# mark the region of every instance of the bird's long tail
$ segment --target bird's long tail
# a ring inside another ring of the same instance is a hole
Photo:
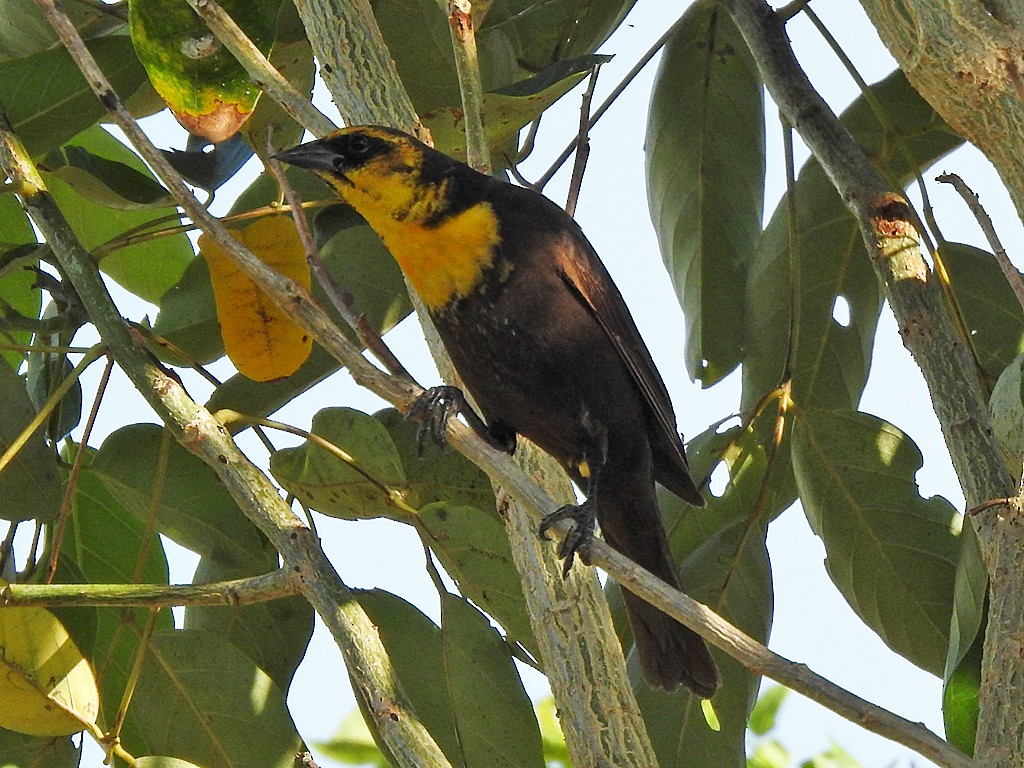
[[[717,667],[703,638],[671,617],[624,589],[623,594],[643,674],[650,685],[672,691],[681,685],[705,698],[713,695],[720,684]],[[604,537],[608,544],[674,587],[680,588],[657,503],[653,483],[646,482],[614,483],[603,482],[597,495],[599,520]]]

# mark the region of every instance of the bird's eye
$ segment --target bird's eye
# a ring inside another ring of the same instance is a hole
[[[357,134],[350,135],[347,149],[351,155],[360,156],[365,154],[371,149],[371,143],[368,137],[362,134]]]

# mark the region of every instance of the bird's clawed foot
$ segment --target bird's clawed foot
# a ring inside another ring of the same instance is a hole
[[[558,557],[563,560],[563,577],[567,577],[573,563],[575,555],[579,554],[581,561],[586,562],[588,550],[596,530],[596,508],[589,498],[580,505],[571,504],[563,506],[543,518],[539,530],[541,537],[547,539],[547,531],[556,523],[564,519],[571,519],[575,523],[562,541],[558,551]]]
[[[459,388],[447,385],[433,387],[425,391],[415,400],[407,413],[407,418],[413,418],[419,422],[416,434],[417,445],[420,449],[427,438],[443,449],[447,443],[446,431],[449,419],[466,406],[464,395]]]
[[[426,390],[413,403],[406,414],[407,418],[416,419],[419,423],[416,436],[418,446],[422,451],[422,445],[428,437],[439,447],[444,448],[447,444],[447,425],[453,415],[462,415],[468,425],[482,439],[497,450],[510,454],[514,452],[516,445],[516,433],[512,429],[497,423],[489,425],[474,411],[459,388],[451,385],[439,385]]]

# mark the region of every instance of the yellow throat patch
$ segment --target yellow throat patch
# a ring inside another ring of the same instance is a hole
[[[480,282],[484,272],[493,262],[496,246],[500,240],[498,219],[489,203],[479,203],[454,215],[443,215],[448,205],[449,180],[438,184],[422,183],[418,175],[406,165],[403,173],[395,173],[392,168],[371,164],[346,173],[347,183],[343,180],[328,179],[339,195],[355,208],[378,234],[391,252],[419,296],[430,310],[441,309],[453,300],[470,294]]]

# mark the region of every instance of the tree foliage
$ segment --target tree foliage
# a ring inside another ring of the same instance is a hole
[[[731,16],[743,3],[696,0],[671,27],[657,70],[645,132],[647,194],[665,265],[686,319],[673,333],[691,378],[711,388],[740,368],[739,425],[712,425],[688,445],[694,470],[705,481],[721,467],[729,479],[700,512],[661,496],[673,550],[691,595],[758,642],[768,642],[774,600],[766,541],[771,522],[797,500],[826,551],[828,575],[860,619],[896,653],[947,682],[942,707],[950,742],[967,755],[975,749],[988,575],[972,525],[944,498],[923,496],[914,479],[923,459],[911,435],[859,409],[885,296],[863,228],[824,158],[796,167],[783,199],[766,201],[764,66]],[[0,754],[10,766],[77,766],[81,744],[67,737],[84,729],[117,761],[139,765],[288,767],[305,744],[285,700],[312,633],[314,610],[288,579],[292,564],[213,466],[163,424],[127,423],[102,439],[92,436],[88,405],[105,393],[80,386],[82,371],[119,355],[110,338],[84,350],[99,298],[73,282],[59,243],[45,241],[13,193],[0,197],[0,513],[11,531],[0,547],[7,601],[17,606],[22,585],[80,585],[71,600],[40,590],[38,607],[0,607],[0,661],[10,690],[0,685]],[[392,408],[368,414],[343,406],[318,411],[301,446],[270,450],[269,473],[297,510],[349,520],[387,518],[413,528],[447,577],[439,626],[402,598],[377,588],[350,598],[376,628],[391,676],[437,750],[452,766],[538,765],[571,757],[552,732],[553,712],[534,712],[512,659],[543,663],[537,625],[487,475],[461,454],[418,445],[414,426]],[[213,384],[206,406],[231,432],[259,424],[342,366],[289,311],[281,311],[213,240],[194,239],[174,191],[101,124],[109,114],[48,22],[57,13],[47,1],[0,0],[0,106],[4,133],[20,140],[77,240],[106,280],[140,299],[124,318],[150,357],[189,382],[227,353],[237,373]],[[245,160],[298,141],[302,132],[185,4],[171,0],[132,0],[125,6],[68,3],[72,22],[116,92],[138,118],[166,109],[205,138],[164,154],[190,185],[213,192],[227,183]],[[486,150],[498,172],[514,175],[541,115],[608,58],[598,48],[625,20],[633,0],[498,0],[474,11]],[[993,427],[1019,477],[1024,311],[992,253],[939,238],[931,260],[985,396],[995,390]],[[755,706],[761,677],[717,649],[724,685],[714,701],[717,731],[693,695],[649,690],[632,663],[629,672],[654,759],[662,766],[744,766],[787,766],[786,750],[769,738],[779,698]],[[288,180],[312,208],[312,231],[327,272],[345,295],[343,308],[314,277],[312,295],[351,340],[343,314],[355,310],[373,334],[385,334],[413,310],[400,272],[375,234],[316,180],[289,172]],[[464,95],[447,16],[436,0],[376,1],[354,11],[378,29],[409,100],[439,149],[465,158]],[[863,91],[838,119],[897,193],[964,142],[898,69]],[[260,0],[222,4],[300,94],[312,92],[315,42],[310,4]],[[301,276],[306,262],[273,175],[266,169],[235,199],[228,222],[237,240],[273,268]],[[410,763],[382,735],[390,701],[359,700],[377,752],[348,720],[325,751],[366,762]],[[166,540],[199,555],[197,598],[169,590]],[[606,589],[626,657],[632,644],[616,587]],[[30,195],[13,151],[5,154],[11,192]],[[279,592],[246,599],[268,573],[281,575]],[[809,765],[854,764],[839,748]],[[926,334],[934,319],[922,315],[900,329]],[[181,621],[156,607],[188,602]]]

